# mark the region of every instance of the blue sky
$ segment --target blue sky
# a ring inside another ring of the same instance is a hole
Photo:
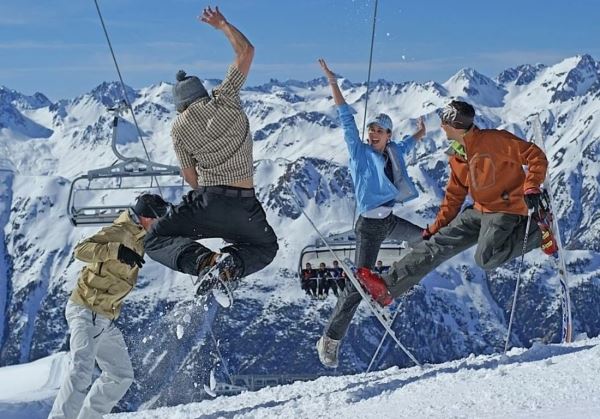
[[[226,18],[244,32],[257,49],[249,81],[251,85],[267,81],[271,78],[308,80],[322,75],[315,59],[325,57],[333,70],[355,81],[366,81],[374,0],[228,0],[212,3],[184,0],[99,0],[126,83],[137,88],[164,81],[172,81],[177,70],[182,68],[203,78],[221,78],[233,55],[225,36],[195,19],[205,5],[219,5]],[[383,78],[395,81],[445,81],[462,67],[472,67],[492,78],[505,68],[525,63],[553,64],[568,56],[587,53],[600,60],[600,1],[592,0],[501,1],[448,0],[379,0],[372,78]],[[99,22],[93,0],[3,0],[0,15],[0,84],[28,94],[40,91],[54,100],[73,97],[88,91],[103,81],[118,79]]]

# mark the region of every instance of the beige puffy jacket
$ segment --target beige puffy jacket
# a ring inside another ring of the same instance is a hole
[[[130,293],[137,281],[139,269],[137,265],[133,268],[117,259],[118,248],[121,243],[143,256],[145,230],[131,219],[128,211],[124,211],[111,225],[104,228],[91,237],[77,244],[74,251],[74,257],[86,263],[80,274],[76,287],[71,296],[71,300],[90,309],[95,312],[111,319],[116,319],[119,314],[123,300]]]

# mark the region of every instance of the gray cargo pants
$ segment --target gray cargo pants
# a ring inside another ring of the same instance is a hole
[[[74,303],[69,300],[66,307],[66,316],[71,335],[70,340],[70,349],[71,361],[69,371],[62,384],[49,415],[49,419],[102,419],[104,414],[108,414],[126,392],[133,381],[133,370],[125,343],[122,334],[110,319],[99,315],[94,316],[92,311],[85,307]],[[102,372],[99,378],[90,386],[96,361]]]
[[[406,241],[411,245],[421,242],[422,228],[392,214],[383,219],[376,219],[359,217],[355,227],[356,241],[355,264],[359,267],[366,267],[372,269],[375,265],[382,242],[387,239]],[[343,338],[355,313],[361,301],[361,296],[349,281],[339,296],[336,305],[328,323],[325,328],[324,334],[332,339],[339,340]]]
[[[476,244],[475,263],[483,269],[493,269],[512,259],[521,255],[524,240],[527,217],[517,215],[501,213],[483,213],[472,208],[467,208],[448,225],[440,230],[428,241],[424,241],[416,245],[399,260],[393,264],[389,272],[383,276],[394,298],[398,297],[420,282],[423,277],[445,261]],[[541,245],[541,233],[536,223],[532,221],[529,232],[527,247],[527,252]]]

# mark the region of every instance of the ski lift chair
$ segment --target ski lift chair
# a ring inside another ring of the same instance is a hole
[[[314,244],[308,245],[303,248],[299,259],[298,272],[298,276],[302,281],[302,271],[306,263],[310,263],[314,269],[323,263],[331,269],[333,260],[337,260],[325,244],[327,243],[336,256],[343,261],[346,257],[354,261],[356,248],[356,237],[354,231],[348,231],[340,234],[331,235],[326,239],[326,243],[321,238],[317,239]],[[391,264],[400,258],[402,249],[406,247],[404,242],[395,240],[386,240],[381,245],[377,260],[381,260],[384,268],[391,266]]]
[[[132,202],[136,196],[142,193],[158,193],[167,201],[177,200],[183,195],[185,186],[179,167],[157,163],[136,157],[130,158],[121,155],[116,148],[119,117],[127,108],[124,102],[116,107],[107,109],[114,114],[112,130],[112,150],[119,160],[109,167],[92,170],[72,181],[69,193],[67,212],[73,226],[111,224],[121,212],[131,207]]]

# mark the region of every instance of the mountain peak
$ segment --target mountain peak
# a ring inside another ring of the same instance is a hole
[[[508,84],[514,82],[515,85],[520,86],[531,83],[542,70],[546,68],[546,65],[539,63],[533,65],[529,64],[525,64],[512,68],[507,69],[503,71],[497,76],[496,81],[500,84]]]
[[[493,80],[471,68],[463,68],[442,85],[448,90],[450,96],[462,97],[466,97],[482,105],[495,107],[503,105],[503,97],[507,92]]]
[[[9,104],[21,110],[30,109],[37,109],[49,106],[53,103],[42,93],[37,92],[30,96],[21,93],[0,84],[0,105],[5,104]]]
[[[91,96],[99,102],[108,107],[112,107],[125,99],[122,86],[120,82],[113,81],[111,82],[103,82],[92,90],[89,94]],[[137,92],[132,88],[125,85],[125,92],[130,102],[133,102],[138,96]]]
[[[472,68],[464,68],[460,70],[445,83],[444,82],[444,86],[449,85],[476,86],[496,86],[496,82],[488,77],[480,73]]]
[[[576,55],[573,59],[576,63],[575,67],[579,69],[587,69],[591,68],[596,69],[598,65],[591,55],[587,54],[584,54],[580,55]]]
[[[589,54],[584,54],[568,58],[557,64],[551,67],[551,76],[557,79],[553,87],[549,90],[554,91],[550,102],[563,102],[571,99],[577,96],[582,96],[588,93],[592,86],[596,86],[600,80],[600,66]]]
[[[246,87],[245,90],[261,92],[265,93],[269,93],[274,91],[274,89],[285,89],[294,88],[309,89],[313,89],[317,87],[323,87],[328,85],[328,80],[324,77],[320,77],[311,80],[305,81],[301,81],[293,79],[289,79],[285,81],[281,81],[277,79],[270,79],[269,82],[259,85]],[[342,84],[347,82],[344,78]]]
[[[482,80],[491,80],[485,76],[474,69],[469,67],[467,67],[459,70],[451,79],[458,80],[478,81]]]

